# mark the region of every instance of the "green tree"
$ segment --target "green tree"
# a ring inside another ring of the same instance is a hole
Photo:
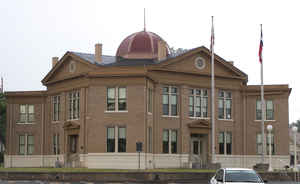
[[[0,140],[4,143],[5,143],[6,127],[6,102],[4,94],[0,92]]]
[[[292,126],[296,126],[298,128],[298,132],[300,132],[300,119],[298,120],[297,121],[292,123],[291,126],[292,128]]]

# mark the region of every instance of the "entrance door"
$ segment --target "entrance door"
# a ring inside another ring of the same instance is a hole
[[[207,145],[206,140],[207,142],[206,136],[198,134],[198,136],[193,135],[191,139],[191,161],[193,165],[198,168],[204,168],[207,162],[207,152],[206,147]]]

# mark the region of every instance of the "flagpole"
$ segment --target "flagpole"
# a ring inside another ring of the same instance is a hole
[[[264,93],[264,89],[263,74],[263,61],[262,57],[263,58],[262,54],[261,52],[260,54],[261,70],[261,107],[262,113],[261,124],[261,128],[262,134],[261,132],[262,138],[262,149],[261,162],[264,163],[265,151],[265,144],[266,146],[265,142],[264,127],[265,111]],[[261,27],[261,42],[262,42],[263,37],[262,32],[262,24],[260,25]],[[262,46],[263,45],[259,46],[262,47]],[[261,43],[259,43],[261,44],[263,43]],[[260,51],[262,52],[262,50]]]
[[[211,119],[212,137],[212,163],[215,163],[215,85],[214,68],[214,34],[213,19],[213,15],[212,17],[212,22],[211,45]]]

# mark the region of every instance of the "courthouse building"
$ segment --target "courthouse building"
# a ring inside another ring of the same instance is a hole
[[[141,141],[140,168],[190,168],[194,166],[206,168],[212,162],[211,97],[211,55],[209,49],[203,46],[189,50],[178,55],[171,54],[168,44],[159,35],[144,30],[130,35],[121,42],[115,56],[102,55],[102,44],[96,44],[93,53],[68,52],[61,58],[53,57],[52,62],[53,66],[49,72],[41,81],[48,89],[41,91],[22,91],[6,92],[7,104],[7,139],[5,157],[5,167],[54,167],[57,160],[66,167],[71,167],[135,169],[139,167],[139,155],[136,150],[136,143]],[[236,67],[233,63],[215,54],[215,160],[224,167],[251,167],[260,161],[262,149],[261,122],[262,115],[259,85],[247,85],[248,76]],[[287,84],[282,85],[265,85],[266,113],[265,125],[273,125],[272,140],[266,144],[272,146],[273,162],[273,168],[281,168],[289,163],[289,116],[288,101],[291,90]]]

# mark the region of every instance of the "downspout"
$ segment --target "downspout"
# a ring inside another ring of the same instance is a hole
[[[247,134],[246,129],[246,115],[247,117],[246,111],[247,113],[246,108],[246,93],[244,88],[243,90],[243,136],[244,134],[243,141],[243,167],[246,167],[246,143],[247,145],[246,136],[247,138],[246,132]]]
[[[180,126],[179,135],[181,139],[179,140],[181,140],[180,143],[180,168],[182,168],[182,161],[183,147],[183,143],[182,128],[183,109],[182,111],[183,106],[182,104],[183,104],[182,100],[183,102],[183,88],[181,85],[180,90],[180,95],[179,93],[180,99],[180,109],[179,107],[180,111]]]
[[[145,105],[144,104],[145,112],[144,110],[145,114],[144,122],[145,128],[145,132],[144,136],[145,144],[145,169],[147,169],[147,156],[149,151],[148,148],[149,147],[148,142],[149,142],[148,139],[149,135],[147,133],[148,131],[147,130],[148,126],[147,128],[148,122],[148,110],[147,105],[148,105],[147,101],[148,93],[148,80],[145,76],[146,83],[144,95],[144,99]]]
[[[42,137],[41,148],[42,164],[41,163],[42,167],[44,167],[44,149],[43,151],[44,143],[44,114],[45,100],[43,100],[42,107]]]

